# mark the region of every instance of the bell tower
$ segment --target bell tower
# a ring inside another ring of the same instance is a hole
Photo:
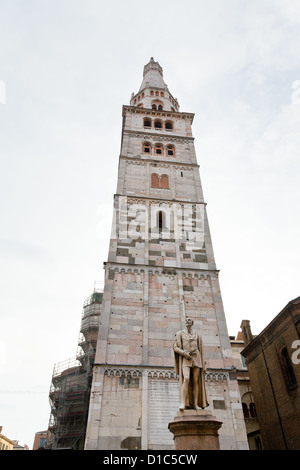
[[[142,83],[138,92],[131,96],[130,105],[123,106],[122,134],[117,186],[114,198],[114,213],[108,257],[104,264],[105,284],[94,368],[85,449],[173,449],[173,436],[168,430],[168,423],[174,418],[179,406],[179,387],[174,368],[173,344],[176,332],[182,329],[187,315],[194,320],[194,325],[203,338],[205,359],[207,363],[206,382],[210,405],[214,415],[223,423],[220,433],[221,449],[247,449],[247,438],[218,279],[218,272],[215,262],[192,133],[193,113],[180,111],[178,100],[172,95],[164,81],[162,66],[152,58],[144,68]]]

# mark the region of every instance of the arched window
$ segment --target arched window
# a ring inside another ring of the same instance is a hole
[[[161,100],[157,99],[156,99],[152,101],[151,106],[152,104],[152,109],[153,109],[163,110],[163,102]]]
[[[153,173],[152,175],[151,173],[151,187],[155,188],[159,188],[159,179],[158,175]]]
[[[158,211],[157,216],[157,226],[159,229],[160,232],[164,227],[165,225],[165,215],[163,211]]]
[[[256,418],[257,416],[255,404],[252,401],[249,406],[250,411],[250,415],[252,418]]]
[[[283,364],[284,368],[283,369],[283,373],[286,384],[288,388],[293,388],[297,385],[297,381],[292,364],[291,360],[289,356],[287,348],[286,347],[282,349],[281,354]]]
[[[144,118],[144,127],[152,128],[151,127],[151,119],[147,118]]]
[[[157,174],[153,173],[152,175],[151,173],[151,187],[154,188],[169,189],[169,180],[168,175],[161,175],[160,178]]]
[[[160,181],[160,188],[165,189],[169,189],[169,180],[168,175],[165,175],[165,174],[161,176]]]
[[[163,148],[162,144],[155,144],[155,149],[154,151],[156,155],[163,155],[164,151],[163,153]]]
[[[168,145],[167,148],[167,155],[170,156],[175,156],[175,147],[172,145]]]
[[[147,153],[151,154],[152,153],[151,144],[147,142],[144,142],[143,145],[143,153]]]
[[[155,119],[154,124],[155,129],[162,129],[162,122],[160,120],[156,120]]]
[[[165,125],[165,129],[168,130],[173,130],[173,123],[170,121],[166,121]]]
[[[249,418],[249,412],[247,404],[243,402],[242,405],[243,412],[244,418]]]
[[[150,92],[151,97],[152,96],[154,95],[154,91],[152,89]]]

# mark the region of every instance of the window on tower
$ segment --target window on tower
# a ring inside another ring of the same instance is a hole
[[[157,226],[159,229],[159,231],[162,231],[163,227],[164,229],[165,223],[165,213],[162,211],[158,211],[157,214]]]
[[[155,120],[154,125],[155,129],[162,129],[162,122],[159,120]]]
[[[156,144],[155,147],[155,154],[158,155],[163,155],[163,148],[162,144]]]
[[[167,148],[167,155],[170,156],[175,156],[175,147],[172,145],[168,145]]]
[[[170,121],[166,121],[165,125],[165,129],[168,130],[173,130],[173,123]]]
[[[159,188],[159,176],[156,174],[151,174],[151,187],[155,188]]]
[[[160,188],[165,189],[169,189],[169,180],[168,175],[165,175],[165,174],[161,176],[160,181]]]
[[[169,189],[169,180],[168,175],[164,174],[160,176],[156,175],[158,174],[153,173],[152,175],[151,173],[151,186],[152,188]]]
[[[151,119],[147,118],[144,118],[144,127],[152,128],[151,127]]]
[[[147,142],[146,141],[143,145],[143,153],[147,153],[151,154],[152,153],[151,150],[151,144]]]

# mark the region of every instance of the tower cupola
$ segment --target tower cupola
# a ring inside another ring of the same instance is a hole
[[[159,63],[155,61],[153,57],[151,57],[149,62],[144,66],[142,83],[137,94],[132,93],[130,104],[132,106],[136,106],[140,108],[163,110],[177,112],[179,111],[179,105],[177,99],[172,96],[168,89],[167,83],[165,84],[163,76],[163,70]]]

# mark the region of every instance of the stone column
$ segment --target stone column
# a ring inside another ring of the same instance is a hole
[[[209,410],[188,410],[178,411],[176,416],[172,422],[170,422],[168,428],[173,433],[174,439],[175,450],[220,450],[219,441],[219,436],[218,431],[222,424],[222,422],[218,421]]]

